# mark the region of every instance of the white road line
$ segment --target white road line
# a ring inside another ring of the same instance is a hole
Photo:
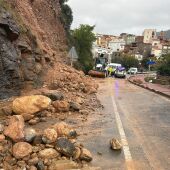
[[[118,111],[117,106],[116,104],[113,96],[111,96],[114,110],[116,121],[120,135],[122,144],[123,145],[123,149],[126,163],[127,165],[127,169],[130,170],[134,170],[134,167],[132,158],[128,143],[125,133],[122,123],[119,112]]]

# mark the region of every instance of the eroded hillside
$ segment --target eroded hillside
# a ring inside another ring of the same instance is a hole
[[[5,98],[20,93],[21,89],[28,87],[35,87],[42,86],[44,77],[46,74],[48,69],[52,68],[56,62],[65,59],[67,46],[66,43],[65,31],[61,22],[61,11],[60,7],[59,0],[21,0],[23,1],[15,0],[6,1],[2,0],[0,2],[0,58],[0,99]]]

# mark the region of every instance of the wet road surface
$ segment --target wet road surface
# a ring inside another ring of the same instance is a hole
[[[127,80],[121,79],[108,78],[104,80],[99,80],[100,87],[97,96],[104,108],[103,110],[99,110],[97,114],[89,115],[88,121],[83,123],[80,127],[81,134],[80,138],[80,142],[83,142],[87,148],[91,150],[93,155],[93,160],[91,164],[94,166],[100,166],[104,170],[150,170],[170,170],[170,100],[154,93],[131,84]],[[117,138],[122,142],[123,146],[122,151],[112,151],[109,147],[109,140],[114,137]]]

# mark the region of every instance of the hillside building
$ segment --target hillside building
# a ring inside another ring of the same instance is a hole
[[[144,38],[143,42],[146,43],[150,43],[151,44],[153,39],[156,39],[157,38],[156,33],[156,29],[145,29],[143,33]]]

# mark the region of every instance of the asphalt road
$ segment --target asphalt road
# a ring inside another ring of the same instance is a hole
[[[99,80],[100,87],[97,96],[104,108],[103,110],[99,110],[98,114],[90,115],[87,122],[84,123],[81,130],[85,135],[79,138],[85,145],[85,146],[91,150],[93,155],[93,160],[91,164],[94,166],[100,166],[104,170],[149,170],[170,170],[170,100],[154,93],[141,88],[129,83],[128,80],[109,78],[104,80]],[[114,137],[119,139],[123,145],[122,151],[112,151],[109,147],[109,140]]]

